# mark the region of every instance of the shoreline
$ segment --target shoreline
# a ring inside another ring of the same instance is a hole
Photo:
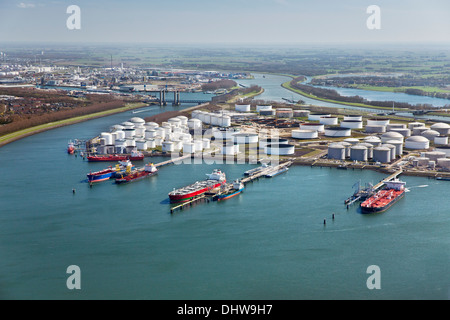
[[[86,115],[48,123],[37,126],[32,127],[14,132],[0,137],[0,148],[8,144],[30,136],[54,129],[95,119],[111,115],[145,107],[148,104],[140,103],[136,103],[132,104],[127,104],[123,107],[116,109],[109,110]]]

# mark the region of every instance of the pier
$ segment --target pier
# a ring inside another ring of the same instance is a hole
[[[346,204],[347,208],[348,209],[350,205],[351,205],[360,200],[371,196],[372,195],[387,182],[397,178],[399,175],[403,173],[403,169],[400,169],[378,183],[374,186],[370,186],[369,188],[362,189],[360,188],[350,197],[344,202]]]
[[[291,166],[293,162],[292,161],[288,161],[274,167],[270,166],[262,170],[255,174],[249,176],[240,180],[244,185],[255,180],[256,180],[269,174],[290,166]]]
[[[189,207],[199,202],[209,202],[213,200],[217,196],[221,194],[229,191],[233,187],[233,183],[228,183],[219,188],[215,189],[203,194],[188,201],[171,207],[170,212],[172,214],[177,210],[182,210],[186,207]],[[249,176],[239,180],[244,184],[251,182],[265,176],[269,174],[290,166],[292,165],[292,161],[288,161],[283,163],[276,166],[271,166],[264,169],[255,174]],[[166,162],[168,163],[171,161],[179,160],[180,158],[172,160]]]
[[[384,179],[377,184],[372,188],[375,190],[377,190],[385,184],[385,182],[387,182],[397,178],[401,173],[402,175],[403,170],[401,169],[400,169],[388,177]]]

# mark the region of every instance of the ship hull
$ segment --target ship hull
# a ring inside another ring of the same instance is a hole
[[[233,190],[232,192],[225,194],[220,195],[217,197],[217,201],[220,201],[229,199],[236,196],[240,194],[244,190],[243,188],[238,190]]]
[[[128,157],[126,156],[88,156],[87,159],[90,162],[100,162],[117,161],[121,161],[128,160]]]
[[[89,174],[87,176],[90,183],[100,182],[108,180],[113,176],[114,172],[113,170],[106,170],[102,171]]]
[[[179,194],[175,195],[169,194],[169,198],[171,203],[180,203],[189,201],[196,197],[205,193],[222,185],[222,183],[217,183],[209,187],[203,188],[189,193],[183,194]]]
[[[134,182],[157,174],[157,172],[147,172],[143,171],[143,172],[131,174],[122,178],[116,178],[115,183],[118,184],[124,184]]]
[[[384,206],[380,207],[366,207],[361,205],[361,211],[363,214],[380,213],[384,212],[386,211],[401,199],[404,197],[405,193],[404,190],[402,193],[397,196]]]

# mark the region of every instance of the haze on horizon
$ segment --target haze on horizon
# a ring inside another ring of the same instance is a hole
[[[79,42],[106,43],[205,43],[262,44],[343,43],[437,43],[450,44],[450,20],[448,16],[450,9],[450,0],[401,0],[397,1],[383,0],[374,1],[358,0],[335,1],[331,0],[228,0],[224,1],[208,0],[167,0],[163,1],[145,0],[124,1],[116,0],[8,0],[0,3],[0,42],[54,42],[75,43]],[[71,14],[66,13],[67,7],[74,4],[81,8],[81,30],[69,30],[66,26],[66,21]],[[366,25],[366,21],[370,15],[366,11],[367,7],[374,4],[381,8],[381,30],[369,30]]]

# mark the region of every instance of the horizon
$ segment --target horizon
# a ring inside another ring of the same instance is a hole
[[[377,4],[380,9],[379,29],[370,29],[368,25],[372,13],[367,13],[372,1],[349,0],[341,4],[330,0],[323,0],[319,3],[289,0],[248,0],[244,1],[230,0],[225,3],[220,1],[194,0],[188,2],[177,0],[169,0],[162,2],[137,0],[129,2],[99,0],[94,3],[83,0],[76,1],[80,9],[79,24],[70,29],[72,11],[68,10],[72,3],[67,0],[13,0],[6,3],[0,3],[0,30],[8,30],[8,32],[0,32],[0,43],[10,42],[17,43],[72,43],[101,44],[160,44],[175,45],[179,44],[238,45],[268,45],[379,44],[385,43],[400,44],[450,44],[450,21],[445,14],[450,11],[450,2],[442,0],[431,0],[424,3],[418,0],[398,1],[379,0]]]

